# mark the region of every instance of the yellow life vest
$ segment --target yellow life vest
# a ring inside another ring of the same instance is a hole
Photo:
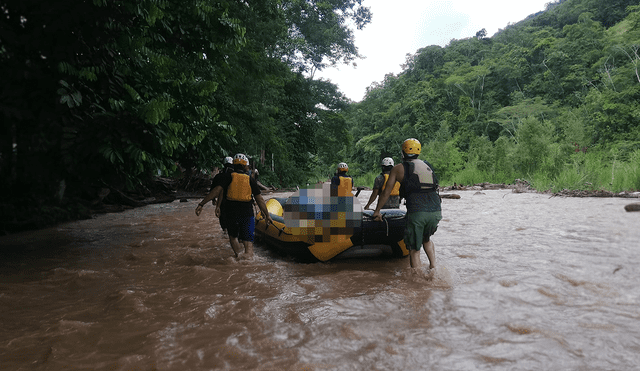
[[[400,183],[396,181],[390,195],[393,196],[398,196],[401,184]],[[381,194],[385,190],[387,182],[389,178],[389,174],[383,174],[385,179],[381,192]]]
[[[339,176],[340,183],[338,187],[338,196],[342,196],[343,197],[348,196],[352,196],[352,186],[353,188],[352,178],[350,177]]]
[[[243,173],[235,172],[231,174],[232,179],[228,187],[226,197],[227,200],[234,201],[248,202],[251,201],[252,192],[250,182],[250,176]]]

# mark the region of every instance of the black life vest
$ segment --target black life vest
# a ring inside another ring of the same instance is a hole
[[[434,192],[438,190],[438,181],[430,166],[425,161],[419,160],[411,160],[403,162],[404,172],[404,178],[400,187],[400,196],[406,199],[409,194],[419,192],[419,193]]]

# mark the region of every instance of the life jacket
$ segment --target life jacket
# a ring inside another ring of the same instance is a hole
[[[349,176],[339,176],[340,182],[340,184],[338,188],[338,195],[341,196],[348,196],[352,194],[353,181],[351,177]]]
[[[400,196],[405,199],[412,193],[424,193],[437,191],[438,187],[438,183],[437,178],[430,166],[425,162],[417,159],[403,162],[404,170],[404,178],[401,184],[400,191]]]
[[[226,199],[232,201],[250,202],[252,199],[252,194],[250,182],[250,176],[243,172],[234,172],[230,174],[232,179],[227,189],[226,194]]]
[[[331,183],[332,189],[331,195],[334,196],[344,197],[353,195],[352,193],[353,181],[351,177],[344,175],[336,174],[332,179]]]
[[[399,191],[401,186],[400,182],[397,182],[396,180],[396,183],[394,185],[390,195],[393,196],[397,196],[400,194]],[[381,192],[382,193],[386,187],[387,182],[389,178],[389,174],[384,174],[383,172],[382,176],[383,175],[385,179]]]

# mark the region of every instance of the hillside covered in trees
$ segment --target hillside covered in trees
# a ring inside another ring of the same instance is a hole
[[[423,157],[433,163],[443,184],[484,182],[509,183],[518,178],[527,179],[539,189],[595,189],[628,190],[640,188],[640,7],[632,0],[566,0],[548,4],[547,10],[505,28],[489,39],[482,29],[472,38],[452,41],[447,47],[427,46],[407,56],[403,71],[371,85],[363,102],[351,102],[330,82],[314,79],[315,72],[331,64],[351,62],[359,57],[351,27],[363,28],[373,19],[365,0],[262,0],[222,1],[124,0],[60,1],[11,0],[0,4],[0,60],[2,83],[0,98],[0,195],[0,221],[6,226],[39,216],[35,226],[84,215],[105,188],[117,192],[143,187],[156,175],[188,177],[191,172],[209,172],[220,165],[221,158],[240,151],[250,156],[264,183],[282,188],[327,178],[339,161],[347,161],[358,185],[366,185],[379,168],[379,159],[390,155],[399,160],[399,143],[411,136],[423,142]]]
[[[397,75],[387,75],[384,81],[371,85],[363,101],[351,105],[345,116],[350,130],[352,145],[346,153],[358,171],[367,172],[377,168],[380,159],[389,155],[399,160],[399,145],[408,137],[418,138],[423,144],[422,158],[429,159],[445,183],[469,184],[482,182],[511,183],[517,178],[528,179],[538,190],[585,189],[609,189],[614,191],[640,189],[640,6],[632,0],[568,0],[548,4],[546,11],[507,27],[488,39],[483,29],[472,38],[452,41],[445,47],[427,46],[408,56],[402,72]]]

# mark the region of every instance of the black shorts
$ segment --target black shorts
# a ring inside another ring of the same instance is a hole
[[[227,231],[229,236],[237,238],[242,241],[254,242],[255,218],[253,215],[249,216],[229,215],[226,221],[227,225]]]

